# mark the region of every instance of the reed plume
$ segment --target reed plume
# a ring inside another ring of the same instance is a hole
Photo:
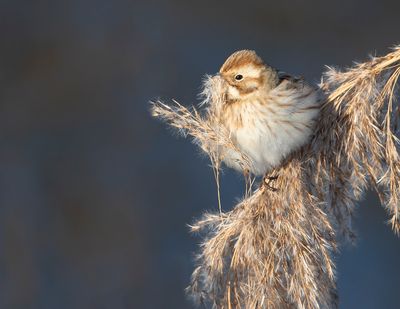
[[[205,215],[191,226],[192,231],[201,233],[203,238],[188,292],[199,302],[214,308],[336,308],[338,301],[335,282],[335,269],[333,258],[336,253],[338,236],[343,235],[348,241],[354,241],[355,237],[351,222],[355,204],[366,190],[372,189],[377,192],[382,204],[388,210],[390,226],[397,235],[400,231],[400,172],[397,131],[399,108],[396,104],[396,86],[400,73],[400,45],[385,56],[372,58],[343,71],[328,67],[319,86],[324,95],[324,102],[316,130],[310,143],[294,153],[278,168],[272,173],[280,176],[274,184],[276,191],[263,184],[248,195],[230,211]],[[222,146],[238,153],[237,158],[245,169],[248,164],[247,158],[235,147],[226,131],[217,124],[223,99],[215,94],[219,84],[209,77],[205,84],[205,107],[202,113],[193,108],[189,109],[176,102],[172,107],[159,101],[152,104],[152,114],[178,129],[185,135],[192,136],[196,144],[210,156],[217,180],[222,158],[220,150]]]

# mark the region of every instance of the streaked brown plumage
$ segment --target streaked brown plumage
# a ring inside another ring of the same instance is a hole
[[[233,142],[237,147],[239,151],[249,158],[250,164],[249,171],[255,175],[263,175],[275,167],[280,165],[288,155],[308,142],[313,132],[314,123],[319,114],[320,104],[318,91],[307,84],[304,80],[293,78],[287,75],[280,75],[277,70],[266,64],[262,60],[254,51],[243,50],[233,53],[223,64],[218,75],[213,78],[220,78],[225,85],[223,94],[225,102],[220,120],[221,124],[227,129]],[[239,154],[231,149],[226,148],[221,151],[224,162],[229,166],[241,171],[243,166],[237,163],[240,161]]]

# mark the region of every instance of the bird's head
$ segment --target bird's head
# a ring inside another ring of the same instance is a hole
[[[228,86],[226,95],[228,101],[237,101],[245,98],[260,91],[267,92],[276,87],[278,83],[279,79],[277,71],[273,68],[265,64],[259,56],[253,50],[242,50],[234,53],[230,56],[227,59],[220,69],[219,73]]]

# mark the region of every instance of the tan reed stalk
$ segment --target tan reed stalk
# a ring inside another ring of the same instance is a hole
[[[334,264],[332,259],[336,249],[336,238],[339,233],[351,241],[355,239],[351,223],[355,203],[369,187],[376,191],[390,215],[389,223],[396,234],[400,233],[400,166],[396,133],[398,122],[399,108],[395,103],[395,89],[400,73],[400,47],[396,47],[393,51],[382,57],[376,57],[341,72],[329,67],[323,76],[320,87],[326,98],[314,136],[310,144],[290,156],[282,166],[272,173],[280,175],[273,186],[279,190],[273,191],[263,185],[237,204],[233,210],[224,213],[206,214],[190,228],[195,232],[201,232],[204,237],[188,291],[200,302],[215,308],[337,308]],[[172,107],[159,102],[153,103],[151,114],[166,121],[186,135],[192,136],[195,142],[209,155],[216,174],[220,167],[221,157],[219,150],[222,145],[236,151],[244,170],[249,166],[249,161],[231,142],[228,134],[218,125],[219,113],[224,98],[215,95],[219,86],[209,77],[205,83],[205,111],[202,115],[194,108],[188,109],[176,102]]]

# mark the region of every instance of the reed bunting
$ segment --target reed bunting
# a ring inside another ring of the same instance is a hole
[[[226,128],[233,143],[241,153],[245,155],[250,162],[248,172],[258,176],[266,174],[274,168],[282,164],[287,157],[310,141],[321,105],[321,97],[318,89],[311,86],[302,79],[281,73],[264,62],[253,50],[240,50],[229,56],[214,79],[219,79],[223,86],[219,88],[223,102],[219,118],[219,124]],[[226,165],[240,171],[244,172],[237,153],[231,149],[224,148],[221,154]]]

